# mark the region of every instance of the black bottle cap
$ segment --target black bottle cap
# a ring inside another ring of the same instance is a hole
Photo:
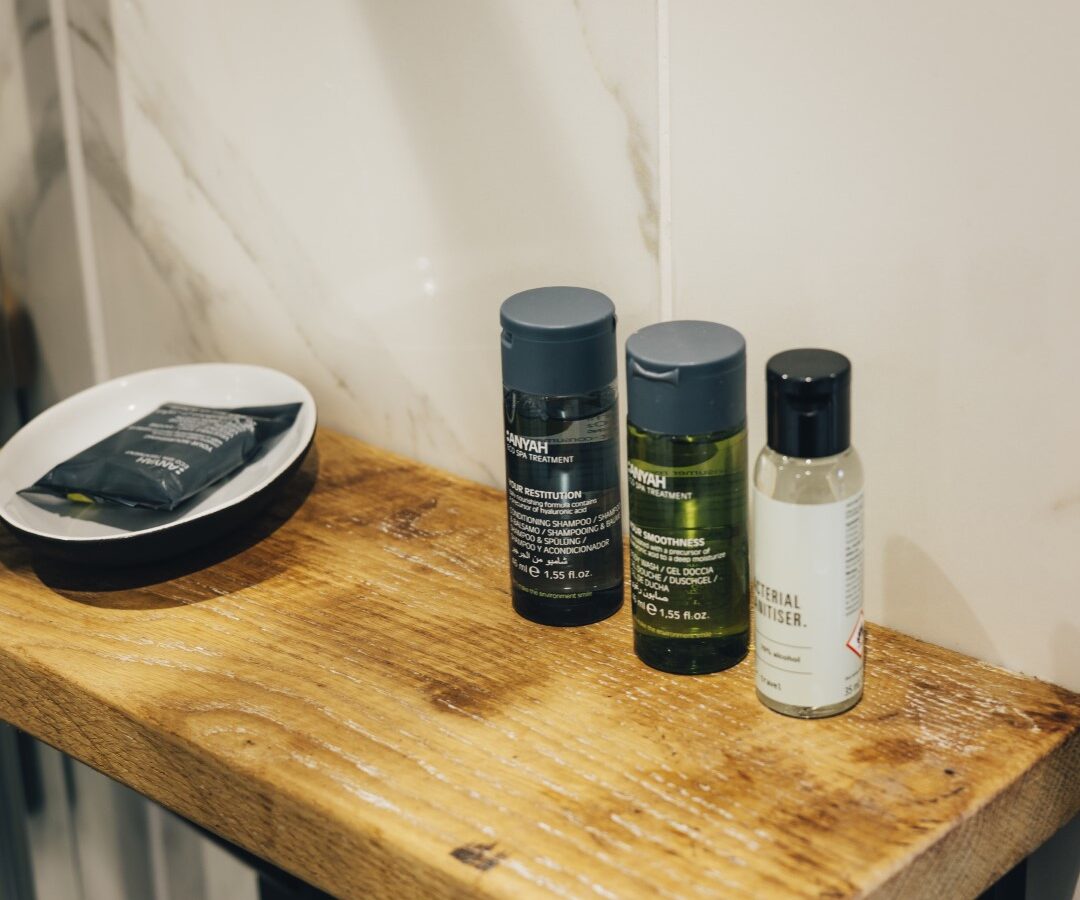
[[[503,302],[500,312],[502,331],[502,370],[504,387],[547,396],[569,396],[593,392],[607,386],[617,378],[617,365],[615,336],[616,322],[615,307],[610,299],[597,291],[573,287],[544,287],[525,291],[514,295]]]
[[[672,435],[700,435],[739,429],[745,426],[745,340],[739,332],[727,326],[703,321],[675,321],[650,325],[631,335],[626,344],[628,419],[637,427],[657,433]]]
[[[776,354],[768,362],[766,368],[767,396],[767,444],[773,450],[785,456],[808,459],[837,455],[850,447],[850,399],[851,365],[849,360],[841,353],[820,349],[795,349]]]

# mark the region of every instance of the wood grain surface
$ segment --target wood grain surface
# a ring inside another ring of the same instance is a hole
[[[111,573],[73,569],[33,558],[9,536],[0,537],[0,717],[326,890],[345,897],[467,896],[650,897],[973,897],[1080,810],[1080,696],[881,628],[870,629],[866,699],[848,715],[813,723],[785,718],[762,707],[754,697],[752,659],[726,673],[689,679],[648,670],[632,656],[628,608],[601,624],[577,629],[549,629],[515,617],[508,596],[504,499],[501,494],[325,431],[288,492],[258,522],[210,550],[167,566]]]

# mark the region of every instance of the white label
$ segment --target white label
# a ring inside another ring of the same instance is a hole
[[[756,668],[756,683],[762,694],[778,702],[799,707],[819,708],[839,703],[861,691],[863,678],[863,493],[835,503],[804,505],[774,500],[755,488],[753,537]]]

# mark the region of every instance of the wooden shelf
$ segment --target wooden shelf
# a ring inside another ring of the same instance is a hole
[[[501,494],[325,431],[287,494],[255,525],[195,559],[151,569],[93,574],[34,559],[9,536],[0,537],[0,717],[333,894],[355,897],[468,895],[592,897],[973,896],[1038,845],[1080,809],[1080,696],[878,627],[870,629],[866,697],[853,712],[834,719],[809,723],[776,716],[754,699],[752,661],[719,675],[691,678],[659,674],[639,664],[631,652],[628,608],[604,623],[580,629],[549,629],[516,618],[508,598],[504,501]]]

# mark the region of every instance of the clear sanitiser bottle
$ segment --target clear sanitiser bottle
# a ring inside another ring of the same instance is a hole
[[[663,671],[681,674],[703,674],[729,668],[747,656],[749,641],[749,626],[747,454],[745,412],[745,342],[737,330],[716,323],[693,321],[656,323],[637,332],[627,341],[628,421],[627,434],[631,580],[635,652],[644,663]]]
[[[585,625],[609,617],[622,606],[623,571],[615,310],[611,300],[597,291],[571,287],[549,287],[525,291],[508,298],[501,307],[503,404],[512,607],[523,617],[542,624],[562,626]]]
[[[757,459],[754,472],[752,553],[754,586],[756,682],[758,698],[771,709],[793,717],[818,718],[839,714],[855,706],[862,696],[864,661],[863,574],[863,469],[850,440],[850,361],[840,353],[817,349],[797,349],[777,354],[767,362],[767,443]]]

